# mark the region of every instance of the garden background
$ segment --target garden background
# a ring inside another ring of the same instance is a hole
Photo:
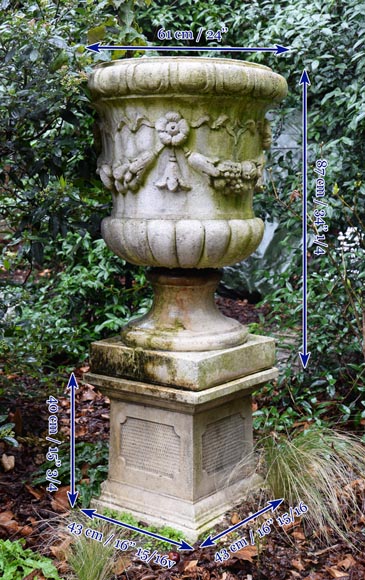
[[[0,507],[1,558],[23,558],[19,538],[26,538],[27,545],[53,558],[58,556],[40,542],[39,519],[52,521],[64,515],[44,488],[46,399],[50,394],[63,401],[64,441],[69,434],[69,409],[65,388],[71,370],[80,378],[87,365],[89,343],[117,333],[126,322],[148,311],[152,296],[143,271],[114,256],[101,240],[100,221],[110,213],[111,200],[96,175],[96,161],[100,144],[87,87],[87,76],[95,63],[118,58],[143,57],[143,51],[90,53],[85,46],[96,42],[135,45],[155,44],[158,56],[157,30],[188,30],[229,28],[220,42],[209,41],[212,57],[239,58],[268,65],[287,79],[290,92],[280,108],[271,113],[274,142],[268,157],[264,187],[255,198],[255,213],[267,223],[265,243],[247,262],[226,269],[216,302],[224,312],[250,324],[250,332],[275,336],[279,347],[279,379],[256,392],[254,403],[255,437],[277,447],[316,427],[323,434],[329,428],[356,434],[358,442],[364,442],[365,408],[365,265],[365,91],[365,3],[356,1],[249,1],[223,0],[212,5],[193,0],[174,2],[38,0],[34,2],[0,1],[0,237],[0,418],[1,492],[16,482]],[[364,561],[357,560],[356,544],[364,539],[364,522],[352,518],[352,546],[333,534],[332,545],[342,545],[337,554],[343,561],[350,553],[355,563],[341,568],[326,551],[317,563],[293,565],[308,547],[309,537],[291,539],[295,556],[289,551],[275,569],[264,560],[279,558],[279,538],[270,539],[260,553],[227,569],[212,560],[202,563],[189,555],[176,578],[295,578],[365,578]],[[107,471],[108,401],[87,385],[78,394],[78,427],[77,478],[84,508],[97,493]],[[305,371],[297,356],[302,346],[302,177],[301,76],[304,68],[309,75],[308,98],[308,350],[312,353]],[[326,252],[316,256],[315,235],[319,232],[314,217],[315,162],[326,158]],[[271,53],[216,53],[214,45],[238,46],[288,46],[290,51],[277,57]],[[147,578],[145,570],[135,571],[124,563],[127,570],[110,571],[105,578]],[[62,483],[66,486],[69,466],[65,461]],[[23,570],[17,577],[13,569],[11,578],[28,578]],[[47,579],[56,575],[45,568],[42,572]],[[194,45],[194,41],[177,41],[173,44]],[[355,479],[363,480],[363,471]]]

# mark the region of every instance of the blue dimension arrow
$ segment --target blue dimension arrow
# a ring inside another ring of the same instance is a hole
[[[225,47],[187,46],[135,46],[131,45],[125,46],[109,45],[101,46],[99,42],[88,46],[86,48],[91,51],[98,53],[102,50],[127,51],[129,50],[138,51],[209,51],[232,52],[272,52],[278,55],[288,51],[291,49],[279,45],[275,45],[275,48],[245,47]]]
[[[68,383],[67,387],[70,391],[70,406],[71,410],[70,419],[70,492],[67,492],[68,497],[71,508],[73,508],[78,498],[79,492],[75,492],[75,389],[79,389],[74,373],[71,373]]]
[[[271,510],[272,512],[276,510],[279,505],[283,502],[283,498],[278,500],[274,500],[267,502],[268,505],[264,508],[243,520],[239,522],[233,526],[225,530],[219,534],[213,537],[209,536],[200,546],[202,548],[214,546],[216,541],[252,520],[255,519],[264,513]]]
[[[88,517],[91,519],[96,518],[102,519],[106,521],[122,527],[124,527],[137,532],[157,539],[177,546],[179,550],[194,550],[194,548],[184,541],[180,539],[180,542],[176,541],[170,539],[148,531],[125,523],[102,515],[97,513],[95,509],[81,509],[80,511],[84,513]]]
[[[303,347],[303,352],[298,352],[302,363],[303,369],[306,369],[311,352],[307,352],[307,85],[311,84],[306,70],[304,70],[301,76],[300,83],[303,89],[302,98],[302,158],[303,174],[302,183],[303,195],[302,218],[302,237],[303,241],[302,268],[302,325]]]

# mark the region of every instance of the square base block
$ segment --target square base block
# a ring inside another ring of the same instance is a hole
[[[139,520],[162,525],[169,525],[184,532],[189,540],[195,541],[200,534],[214,525],[224,513],[240,501],[246,488],[254,482],[247,477],[251,467],[247,460],[252,449],[251,393],[258,385],[277,378],[276,368],[263,371],[201,391],[185,391],[151,384],[88,373],[85,377],[87,381],[101,389],[111,400],[111,429],[109,475],[102,487],[102,495],[93,505],[99,508],[106,507],[134,514]]]
[[[248,339],[244,344],[222,350],[217,350],[197,352],[149,350],[140,348],[132,348],[125,345],[119,337],[104,340],[92,343],[90,353],[92,373],[113,377],[126,378],[187,389],[195,391],[202,390],[273,367],[275,363],[275,339],[256,335],[248,335]]]

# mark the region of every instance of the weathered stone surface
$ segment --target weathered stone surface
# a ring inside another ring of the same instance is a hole
[[[214,299],[214,293],[221,275],[218,270],[209,269],[202,271],[182,269],[174,270],[156,268],[149,272],[148,277],[152,284],[154,292],[154,299],[152,307],[146,315],[124,326],[121,333],[122,340],[128,346],[173,351],[203,351],[226,348],[242,343],[246,340],[248,332],[246,328],[237,321],[225,316],[217,309]]]
[[[161,57],[155,58],[124,60],[98,65],[90,77],[89,83],[95,106],[100,115],[103,149],[98,162],[99,174],[105,186],[113,192],[113,215],[103,221],[103,237],[116,254],[135,264],[176,268],[217,268],[243,259],[251,254],[261,241],[264,223],[253,214],[252,199],[255,188],[260,187],[265,158],[262,152],[269,147],[271,139],[270,127],[264,113],[286,94],[286,81],[267,67],[226,59]]]
[[[240,220],[213,220],[209,219],[191,220],[187,219],[175,220],[120,218],[109,217],[102,221],[102,233],[110,248],[119,256],[132,263],[147,266],[161,266],[171,268],[210,268],[214,265],[218,268],[246,258],[258,247],[263,235],[263,223],[261,219],[255,218]]]
[[[101,497],[94,505],[133,513],[141,519],[172,526],[182,530],[193,540],[221,517],[228,508],[240,499],[245,488],[253,483],[250,477],[252,465],[248,459],[252,446],[251,391],[260,384],[276,377],[276,369],[270,369],[200,392],[183,391],[161,386],[88,374],[86,378],[103,390],[111,399],[111,417],[110,466],[108,480],[103,485]]]
[[[92,373],[120,378],[127,378],[198,391],[254,373],[260,370],[269,369],[275,365],[275,341],[271,338],[254,335],[248,335],[246,343],[242,345],[225,349],[200,352],[173,352],[127,347],[119,337],[115,337],[92,343],[90,351]]]

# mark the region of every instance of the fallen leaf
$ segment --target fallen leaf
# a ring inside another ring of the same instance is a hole
[[[97,397],[97,395],[94,390],[91,387],[89,388],[83,392],[80,398],[83,402],[95,400]]]
[[[365,481],[363,478],[359,478],[355,480],[354,480],[348,484],[343,488],[345,491],[351,489],[357,488],[361,491],[363,491],[365,488]]]
[[[184,567],[184,571],[193,571],[197,566],[198,560],[189,560]]]
[[[45,494],[45,491],[36,489],[27,484],[25,484],[25,487],[28,492],[34,497],[39,500],[43,498]]]
[[[6,473],[7,472],[11,470],[14,469],[15,465],[15,456],[9,455],[9,456],[4,453],[1,458],[1,463]]]
[[[89,371],[90,370],[90,366],[87,365],[87,366],[80,367],[79,370],[81,373],[85,373]]]
[[[56,545],[50,547],[50,550],[53,556],[58,560],[65,560],[68,549],[73,540],[72,536],[69,536],[64,539],[60,544]]]
[[[110,419],[110,415],[108,414],[101,414],[101,418],[104,419],[108,420]]]
[[[305,570],[305,568],[300,560],[292,560],[291,563],[297,570],[301,571]]]
[[[0,514],[0,526],[10,533],[14,533],[18,532],[21,527],[18,522],[14,519],[13,518],[15,517],[13,513],[9,510],[1,513]]]
[[[257,548],[258,547],[249,545],[242,549],[235,552],[233,556],[231,557],[237,558],[241,560],[245,560],[251,562],[252,562],[254,557],[257,556]]]
[[[32,580],[35,578],[38,580],[46,580],[46,579],[42,573],[41,570],[34,570],[26,576],[23,577],[23,580]]]
[[[80,438],[85,436],[86,435],[88,431],[87,426],[81,425],[77,425],[76,428],[76,438]]]
[[[301,574],[299,574],[299,572],[292,570],[290,571],[293,577],[296,578],[301,578]]]
[[[291,535],[297,540],[302,541],[306,539],[304,533],[300,530],[294,530]]]
[[[21,528],[21,532],[22,536],[30,536],[34,531],[33,527],[26,525]]]
[[[334,578],[341,578],[342,580],[346,580],[349,578],[348,574],[343,574],[345,573],[333,567],[329,568],[330,567],[326,567],[326,571]]]
[[[58,491],[52,494],[51,507],[57,512],[61,513],[69,510],[70,506],[67,494],[70,490],[70,486],[63,486],[58,489]]]
[[[336,566],[343,568],[346,570],[347,570],[351,567],[355,566],[356,565],[356,561],[355,560],[352,556],[351,554],[347,554],[344,559],[339,562],[337,562]]]
[[[241,519],[238,513],[236,512],[235,511],[232,515],[231,519],[231,523],[234,525],[241,521]]]
[[[123,574],[131,563],[130,557],[127,555],[121,555],[116,561],[113,570],[114,574],[118,576],[119,575]]]
[[[300,521],[296,520],[293,521],[288,524],[285,524],[282,528],[286,533],[290,532],[301,525]],[[269,513],[268,515],[270,515]]]
[[[57,563],[57,568],[58,572],[61,576],[61,578],[64,577],[69,577],[70,569],[70,568],[67,562],[65,561],[63,562]]]

